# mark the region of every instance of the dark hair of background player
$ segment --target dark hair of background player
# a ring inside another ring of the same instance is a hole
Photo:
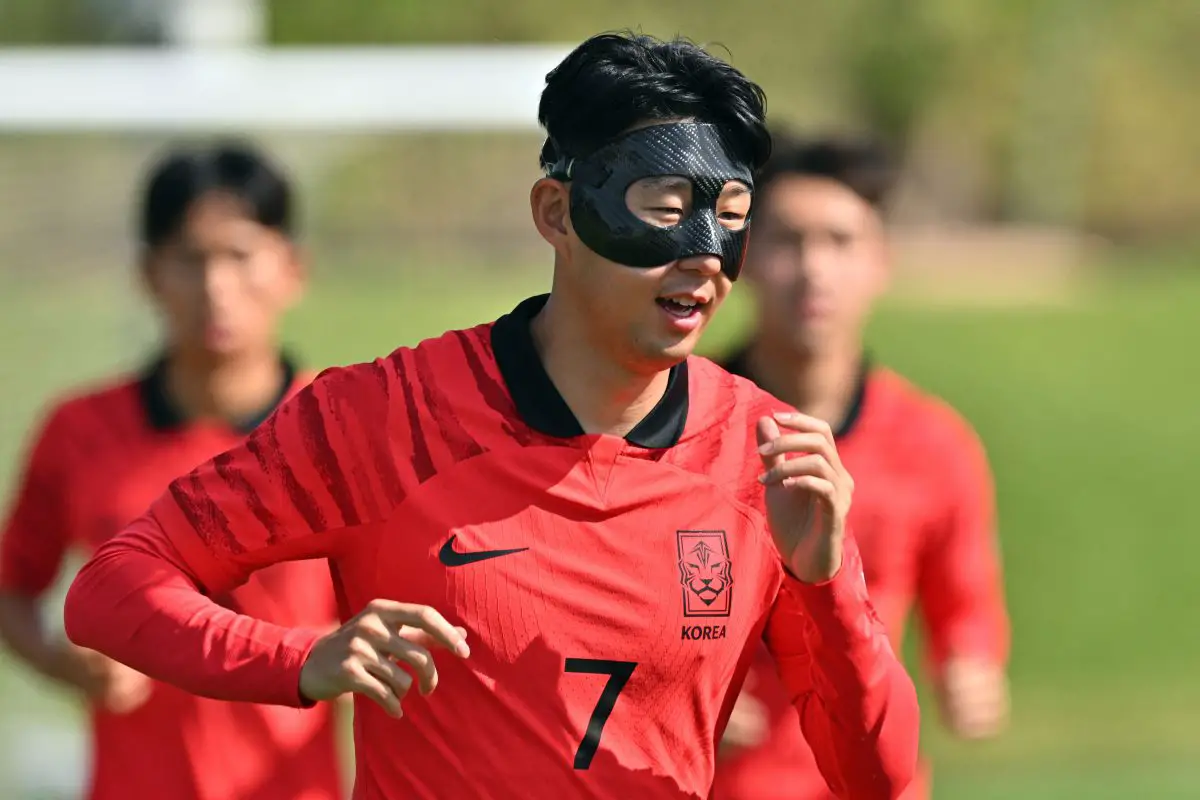
[[[758,169],[771,154],[771,138],[765,123],[765,96],[761,88],[732,66],[686,39],[660,40],[650,36],[627,32],[596,35],[581,44],[547,75],[537,117],[549,136],[539,156],[543,169],[564,157],[584,157],[639,124],[685,118],[721,125],[727,132],[733,154]]]
[[[193,204],[210,193],[220,193],[234,198],[244,207],[247,218],[287,236],[291,235],[294,215],[292,189],[286,175],[263,154],[247,144],[226,144],[173,150],[151,169],[142,200],[139,233],[141,243],[148,248],[155,248],[168,242],[179,233]]]
[[[890,151],[883,143],[865,136],[798,139],[776,132],[771,156],[756,178],[756,189],[761,193],[776,179],[789,175],[822,178],[834,181],[847,187],[881,213],[885,211],[898,177],[898,169]]]

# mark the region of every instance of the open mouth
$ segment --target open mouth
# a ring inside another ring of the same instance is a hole
[[[659,297],[656,301],[669,315],[682,319],[686,319],[699,314],[707,302],[689,298],[673,298]]]

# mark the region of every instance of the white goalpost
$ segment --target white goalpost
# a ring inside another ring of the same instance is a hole
[[[546,74],[570,49],[548,44],[388,48],[284,48],[40,49],[0,51],[0,132],[125,131],[235,131],[247,128],[380,131],[429,130],[535,130],[537,102]]]
[[[262,0],[93,0],[102,14],[159,30],[167,46],[148,48],[41,48],[0,50],[0,132],[119,132],[238,131],[249,129],[320,131],[535,130],[537,101],[546,74],[571,48],[567,45],[475,45],[380,47],[265,47],[266,9]]]

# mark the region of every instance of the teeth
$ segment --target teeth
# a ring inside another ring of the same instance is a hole
[[[676,299],[672,301],[682,306],[690,308],[696,306],[697,302],[692,299]]]

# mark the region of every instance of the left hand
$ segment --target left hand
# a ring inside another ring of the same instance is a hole
[[[840,461],[830,426],[820,419],[797,413],[781,414],[759,419],[757,426],[758,449],[766,471],[759,478],[766,487],[766,504],[772,536],[785,564],[796,578],[808,583],[818,583],[832,579],[841,567],[847,514],[850,506],[854,482]]]
[[[765,705],[747,690],[743,689],[737,698],[729,716],[724,733],[718,747],[718,754],[723,756],[739,750],[758,746],[767,736],[769,724],[769,714]]]
[[[986,659],[961,657],[951,659],[945,666],[936,686],[946,724],[957,737],[969,740],[990,738],[1000,733],[1007,722],[1010,704],[1007,680],[1003,667]]]

